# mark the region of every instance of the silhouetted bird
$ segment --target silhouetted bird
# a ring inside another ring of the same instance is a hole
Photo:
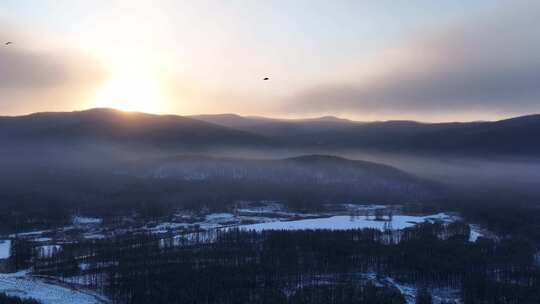
[[[11,44],[13,44],[13,42],[6,42],[5,45],[7,46]]]
[[[262,79],[265,80],[265,81],[270,79],[267,77],[266,77]]]

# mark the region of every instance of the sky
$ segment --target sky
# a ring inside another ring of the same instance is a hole
[[[359,120],[411,119],[425,121],[491,120],[540,112],[540,1],[516,0],[452,0],[438,1],[416,0],[380,0],[376,1],[348,0],[230,0],[94,1],[72,0],[1,0],[0,8],[0,115],[20,115],[34,112],[81,110],[96,107],[112,107],[125,110],[178,115],[229,113],[289,118],[333,115]]]

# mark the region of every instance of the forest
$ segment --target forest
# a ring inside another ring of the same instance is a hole
[[[406,303],[403,295],[391,282],[398,280],[417,287],[416,303],[432,303],[429,291],[438,288],[446,288],[457,291],[465,303],[538,303],[540,299],[540,270],[535,264],[536,246],[525,238],[509,237],[496,241],[482,238],[475,242],[468,241],[469,226],[462,222],[427,222],[401,231],[366,229],[340,231],[320,230],[255,232],[236,229],[213,230],[180,236],[124,235],[114,238],[66,244],[63,249],[49,257],[39,257],[26,240],[14,241],[11,262],[18,268],[33,267],[36,274],[44,276],[54,275],[67,282],[76,281],[103,291],[117,304],[163,303]]]

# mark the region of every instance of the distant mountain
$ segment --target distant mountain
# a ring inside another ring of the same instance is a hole
[[[93,109],[84,111],[71,112],[38,113],[25,116],[11,117],[0,117],[0,140],[14,144],[61,144],[65,145],[88,144],[113,144],[119,146],[150,148],[179,148],[233,146],[243,145],[252,146],[267,144],[269,140],[262,136],[186,117],[171,115],[154,115],[150,114],[125,112],[111,109]]]
[[[198,152],[202,150],[226,148],[241,149],[253,149],[263,151],[273,148],[321,153],[333,153],[340,150],[369,151],[379,151],[397,153],[412,153],[441,155],[448,154],[468,156],[489,156],[494,155],[539,157],[540,153],[540,115],[532,115],[491,122],[447,123],[423,123],[411,121],[359,122],[329,116],[310,119],[278,119],[250,116],[243,117],[235,114],[183,116],[122,112],[110,109],[93,109],[78,112],[39,113],[15,117],[0,117],[0,152],[11,149],[27,152],[31,146],[34,153],[42,148],[38,145],[68,147],[73,150],[81,146],[95,148],[111,147],[136,151],[153,150],[169,155],[187,151]]]
[[[532,115],[491,122],[449,123],[421,123],[409,121],[399,121],[377,122],[335,130],[331,130],[319,133],[316,138],[310,138],[304,137],[296,140],[299,145],[326,148],[346,148],[380,150],[392,152],[409,152],[472,155],[524,155],[537,156],[540,151],[540,115]]]
[[[367,150],[391,152],[432,153],[467,155],[518,155],[537,156],[540,152],[540,115],[532,115],[491,122],[439,123],[423,123],[412,121],[356,122],[332,117],[306,120],[278,120],[274,119],[242,117],[237,115],[224,117],[220,115],[207,115],[198,117],[203,120],[237,129],[251,132],[270,137],[285,146],[322,151],[329,151],[339,149]]]
[[[412,144],[417,145],[419,149],[430,151],[458,151],[462,150],[467,152],[489,154],[498,153],[508,155],[528,155],[538,157],[540,152],[540,115],[530,115],[492,122],[470,123],[457,127],[438,131],[428,134],[422,138],[419,137],[415,138]]]
[[[190,117],[196,119],[240,130],[252,132],[261,135],[283,139],[285,138],[290,139],[302,136],[314,135],[320,132],[335,130],[351,126],[361,125],[362,123],[336,117],[332,116],[325,116],[317,118],[299,119],[280,119],[252,116],[241,116],[234,114],[218,114],[214,115],[195,115]]]

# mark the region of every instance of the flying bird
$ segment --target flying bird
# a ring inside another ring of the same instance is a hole
[[[265,80],[265,81],[270,79],[267,77],[266,77],[262,79]]]
[[[12,44],[14,43],[9,41],[7,42],[3,45],[7,46],[11,44]]]

